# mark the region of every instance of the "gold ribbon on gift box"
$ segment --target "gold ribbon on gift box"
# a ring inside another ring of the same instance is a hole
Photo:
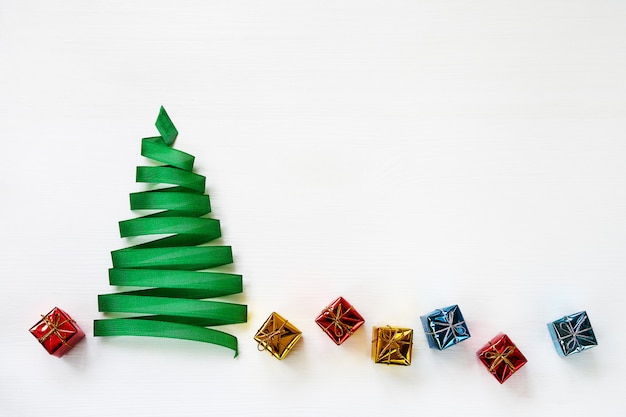
[[[39,338],[38,339],[40,343],[44,342],[53,335],[56,335],[62,343],[64,345],[70,347],[74,347],[65,340],[65,334],[74,334],[76,331],[61,329],[60,327],[67,323],[76,323],[72,318],[61,321],[62,315],[57,312],[52,313],[53,321],[49,320],[47,316],[41,315],[43,323],[49,328],[48,332]]]
[[[259,331],[255,337],[258,343],[256,348],[260,351],[267,350],[273,345],[279,343],[280,336],[287,333],[284,329],[287,322],[285,321],[281,324],[279,328],[275,328],[275,320],[272,320],[272,324],[274,325],[274,329],[270,331],[266,328],[270,326],[269,325]]]
[[[326,307],[326,310],[328,313],[327,317],[332,320],[330,324],[323,329],[327,332],[331,326],[335,326],[334,331],[335,336],[339,338],[343,336],[346,331],[351,335],[353,326],[343,322],[342,318],[352,310],[352,305],[346,310],[342,313],[342,305],[338,303],[337,311],[337,315],[334,309],[330,306]]]
[[[496,368],[503,362],[506,364],[510,371],[514,372],[515,368],[514,364],[507,358],[516,350],[516,346],[508,346],[501,352],[498,351],[495,345],[492,344],[491,347],[496,351],[490,351],[485,353],[484,357],[489,360],[493,360],[489,368],[489,372],[493,373]]]
[[[302,333],[292,324],[274,311],[254,336],[254,340],[258,343],[257,347],[259,351],[266,350],[279,360],[284,358],[292,349],[301,337]]]
[[[397,336],[402,337],[403,334],[410,329],[402,329],[394,328],[388,325],[388,326],[378,329],[382,331],[378,335],[380,341],[385,344],[377,353],[379,360],[376,362],[391,364],[393,360],[395,362],[404,362],[404,364],[410,364],[411,346],[411,340],[397,340]],[[409,346],[406,357],[403,353],[402,348],[408,344]],[[397,356],[396,358],[392,358],[393,354]],[[376,335],[373,341],[376,342]]]

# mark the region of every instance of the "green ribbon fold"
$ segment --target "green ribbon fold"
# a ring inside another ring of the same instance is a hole
[[[192,172],[195,157],[172,148],[178,132],[162,106],[155,124],[161,136],[142,139],[141,155],[167,165],[163,166],[138,166],[136,173],[136,182],[170,186],[163,188],[129,194],[131,210],[149,210],[154,212],[145,216],[119,222],[120,237],[166,235],[151,241],[111,252],[113,265],[109,272],[110,285],[144,288],[133,291],[98,296],[99,311],[142,315],[133,317],[96,320],[94,326],[94,336],[119,336],[124,335],[175,338],[215,344],[234,350],[237,357],[237,339],[233,335],[205,327],[247,322],[247,306],[238,304],[204,300],[242,292],[242,275],[203,270],[233,263],[232,251],[229,246],[208,245],[200,246],[221,237],[219,220],[201,217],[211,211],[209,196],[205,194],[205,177]]]

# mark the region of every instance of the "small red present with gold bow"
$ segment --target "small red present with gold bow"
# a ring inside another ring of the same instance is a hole
[[[34,335],[49,354],[60,357],[66,353],[80,341],[85,335],[73,319],[64,311],[55,306],[48,314],[42,315],[42,319],[30,329],[30,333]]]
[[[364,322],[363,317],[355,310],[353,306],[342,297],[339,297],[323,310],[315,320],[315,321],[330,338],[339,346],[356,331]]]
[[[511,376],[527,363],[527,359],[506,334],[500,333],[492,339],[477,352],[478,357],[492,375],[502,384]]]

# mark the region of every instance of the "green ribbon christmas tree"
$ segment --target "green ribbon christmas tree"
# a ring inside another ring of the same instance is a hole
[[[141,155],[165,165],[159,166],[137,166],[136,182],[169,185],[171,186],[130,194],[131,210],[151,210],[157,213],[119,222],[120,234],[124,237],[167,235],[158,239],[112,252],[113,267],[109,271],[109,283],[116,286],[145,287],[144,289],[97,296],[100,312],[135,313],[133,317],[104,319],[94,321],[94,336],[151,336],[192,340],[220,345],[234,350],[237,357],[237,339],[232,335],[206,327],[247,322],[247,309],[246,305],[204,300],[242,292],[242,279],[241,275],[206,270],[233,263],[231,246],[204,245],[221,236],[219,220],[203,217],[211,211],[209,197],[205,192],[205,177],[193,172],[194,157],[171,146],[179,133],[162,106],[155,124],[161,136],[142,139]]]

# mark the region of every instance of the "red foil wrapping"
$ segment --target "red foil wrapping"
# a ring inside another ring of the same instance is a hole
[[[527,359],[506,334],[500,333],[492,339],[477,352],[478,357],[492,375],[502,384],[511,376],[527,363]]]
[[[341,345],[346,340],[364,323],[363,317],[357,312],[351,304],[342,297],[339,297],[323,310],[315,320],[315,321],[321,328],[337,345]]]
[[[64,311],[55,306],[48,314],[42,315],[42,319],[29,330],[38,340],[48,353],[55,356],[60,357],[69,351],[78,342],[85,336],[83,331],[79,328],[75,321]]]

